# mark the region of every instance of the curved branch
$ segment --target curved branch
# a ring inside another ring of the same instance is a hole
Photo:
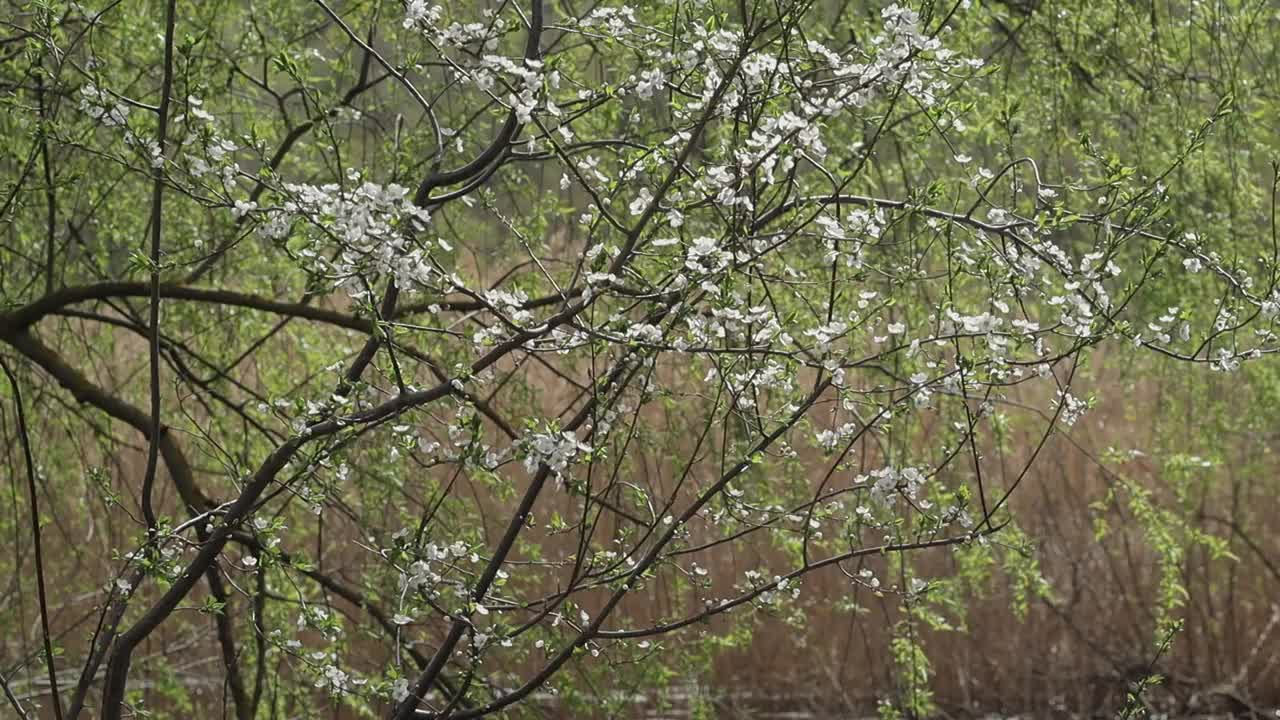
[[[506,152],[510,143],[519,132],[522,126],[519,120],[517,110],[512,108],[499,132],[487,148],[469,163],[452,171],[433,172],[424,179],[415,193],[414,202],[421,207],[430,201],[430,194],[435,188],[464,181],[482,171]],[[538,60],[540,56],[540,39],[543,28],[544,12],[542,0],[533,0],[531,11],[529,28],[524,55],[525,62]]]
[[[373,326],[372,321],[349,314],[297,302],[284,302],[240,292],[192,287],[170,283],[159,285],[159,295],[164,298],[240,307],[321,322],[367,333]],[[0,337],[21,333],[47,315],[54,314],[64,307],[81,302],[103,300],[120,297],[151,297],[148,283],[109,281],[60,289],[5,315],[0,315]]]
[[[229,290],[192,287],[175,283],[163,283],[159,289],[162,298],[245,308],[289,317],[315,321],[359,332],[372,332],[375,323],[370,319],[301,302],[284,302],[256,295]],[[150,296],[150,289],[147,283],[124,281],[107,281],[59,289],[8,313],[0,314],[0,339],[25,331],[46,316],[60,313],[65,307],[79,303],[126,297],[146,298]],[[421,300],[397,308],[388,319],[398,319],[430,311],[472,312],[490,309],[489,305],[482,300],[457,299]],[[554,305],[581,296],[582,288],[576,288],[565,292],[533,298],[521,304],[518,308],[528,310]]]

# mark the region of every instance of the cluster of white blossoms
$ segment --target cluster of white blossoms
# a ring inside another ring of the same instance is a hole
[[[592,452],[591,446],[579,440],[573,432],[565,431],[546,431],[526,434],[520,441],[519,445],[525,454],[524,467],[531,474],[537,472],[540,467],[545,466],[559,479],[563,480],[563,473],[584,455]]]
[[[758,347],[772,345],[790,346],[793,342],[791,335],[787,333],[773,309],[765,305],[748,305],[743,297],[733,294],[727,296],[728,304],[723,307],[711,307],[706,316],[690,315],[685,318],[686,335],[675,342],[676,348],[684,350],[691,347],[708,348],[724,342],[745,343]]]
[[[139,135],[129,124],[131,106],[125,100],[90,82],[80,87],[80,110],[93,120],[106,128],[121,131],[125,144],[135,152],[152,168],[161,168],[165,161],[158,142],[154,137]]]
[[[353,682],[364,684],[364,679],[354,679],[345,671],[334,664],[326,664],[314,684],[315,688],[325,688],[333,695],[343,695],[351,690]]]
[[[485,21],[459,22],[441,23],[445,10],[440,4],[429,3],[425,0],[409,0],[402,23],[403,27],[420,33],[430,42],[442,48],[461,49],[473,44],[479,44],[482,52],[490,52],[496,44],[498,39],[507,29],[506,21],[491,10],[484,10]]]
[[[347,187],[333,183],[320,186],[305,184],[286,184],[282,191],[287,199],[279,206],[268,208],[256,233],[265,240],[280,241],[286,240],[300,223],[308,244],[296,251],[297,256],[311,271],[331,281],[333,286],[345,288],[352,297],[367,296],[366,279],[375,276],[393,277],[403,290],[412,291],[439,281],[444,272],[434,261],[433,250],[449,251],[452,247],[442,239],[433,240],[423,236],[430,218],[429,213],[414,204],[407,188],[396,184],[384,185],[362,180],[353,172],[349,178],[353,186]]]
[[[662,69],[656,67],[641,71],[639,78],[634,80],[634,87],[636,95],[642,99],[650,99],[665,86],[666,80],[666,75]]]
[[[830,263],[842,260],[847,267],[858,269],[864,266],[864,247],[880,238],[887,224],[886,215],[883,209],[877,208],[873,210],[857,209],[847,213],[843,222],[824,213],[815,218],[815,223],[821,227],[826,251],[825,260]]]
[[[904,467],[886,466],[858,476],[854,481],[859,485],[870,485],[872,497],[883,503],[890,501],[895,494],[900,494],[906,498],[920,502],[920,493],[927,481],[926,474],[916,467]]]
[[[1067,426],[1072,426],[1082,417],[1088,408],[1087,401],[1080,399],[1067,392],[1059,390],[1057,395],[1054,409],[1058,411],[1060,421]]]
[[[685,267],[692,272],[699,274],[713,274],[726,268],[732,258],[731,254],[720,248],[716,239],[708,236],[702,236],[693,239],[686,251]]]
[[[617,7],[597,7],[593,9],[585,16],[578,20],[578,27],[585,29],[592,29],[605,32],[612,36],[619,36],[630,32],[637,22],[634,9],[628,6],[624,5]]]
[[[543,80],[543,63],[538,60],[523,58],[516,60],[497,55],[485,55],[471,72],[471,77],[478,87],[486,91],[493,91],[500,78],[511,78],[512,89],[505,95],[505,103],[515,112],[517,120],[521,123],[529,123],[536,108]],[[559,114],[559,109],[548,100],[547,111],[553,115]]]
[[[735,177],[747,177],[758,164],[767,183],[777,182],[775,172],[787,174],[801,157],[820,162],[828,151],[823,139],[823,123],[846,111],[862,109],[887,91],[901,89],[927,107],[934,105],[937,96],[950,87],[948,75],[963,68],[981,68],[981,61],[963,59],[942,47],[937,37],[924,35],[917,12],[893,4],[882,11],[883,30],[866,44],[842,54],[814,40],[807,41],[808,62],[833,76],[833,82],[804,82],[798,87],[784,87],[797,70],[796,61],[783,61],[764,51],[751,52],[742,60],[736,83],[721,103],[723,113],[733,112],[744,97],[759,93],[767,96],[789,92],[802,100],[797,106],[763,117],[746,140],[732,151],[738,168]],[[734,33],[720,31],[708,37],[705,43],[725,58],[740,47],[740,38]],[[705,61],[704,103],[708,101],[721,76],[712,52]],[[750,197],[737,196],[736,203],[750,204]],[[720,203],[725,204],[726,191],[719,191]]]
[[[445,577],[455,564],[465,560],[475,563],[480,559],[465,542],[455,541],[451,543],[428,543],[421,547],[422,559],[417,560],[401,571],[399,584],[402,597],[406,593],[423,593],[429,597],[437,595],[436,587],[444,581]],[[398,539],[403,539],[408,533],[407,528],[394,535]]]
[[[405,16],[401,25],[407,29],[413,28],[423,25],[431,26],[438,22],[444,9],[438,4],[430,4],[424,0],[407,0],[405,10]]]
[[[126,127],[132,109],[127,103],[119,99],[92,83],[87,83],[80,88],[81,99],[79,108],[94,120],[108,127]]]
[[[710,380],[718,373],[722,383],[735,399],[735,405],[740,409],[756,409],[760,398],[767,396],[771,391],[785,397],[794,391],[796,378],[794,372],[785,364],[769,358],[755,366],[751,366],[741,370],[726,373],[714,368],[704,380]]]
[[[538,105],[544,78],[542,61],[529,57],[512,58],[494,53],[499,40],[508,30],[507,21],[491,9],[483,11],[485,21],[442,23],[443,9],[439,4],[429,4],[423,0],[412,0],[407,3],[403,26],[421,34],[436,47],[461,51],[450,58],[450,68],[458,79],[504,102],[514,112],[519,123],[529,123]],[[560,114],[554,103],[548,100],[545,109],[551,116]]]
[[[853,437],[858,433],[859,425],[854,422],[847,422],[833,429],[824,429],[815,433],[816,444],[827,453],[831,453],[843,442]]]
[[[894,3],[880,12],[884,22],[884,32],[871,40],[871,45],[878,48],[870,77],[864,68],[862,79],[886,86],[901,84],[903,88],[926,106],[933,106],[936,96],[950,87],[948,81],[936,79],[940,73],[963,66],[978,68],[982,66],[982,60],[957,58],[952,51],[943,47],[938,37],[926,35],[923,30],[919,13],[909,8]],[[931,54],[930,62],[922,62],[919,57],[925,53]]]

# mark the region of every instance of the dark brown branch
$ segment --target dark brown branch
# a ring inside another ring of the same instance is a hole
[[[166,5],[163,70],[158,115],[156,146],[159,163],[153,162],[153,184],[150,222],[149,343],[149,386],[151,419],[146,466],[141,489],[141,506],[149,537],[155,539],[158,529],[153,500],[155,479],[159,461],[158,444],[162,426],[160,367],[160,258],[163,227],[163,202],[165,179],[164,163],[173,75],[174,34],[176,18],[176,0],[168,0]]]
[[[424,206],[431,202],[430,193],[436,188],[469,180],[498,160],[508,151],[509,145],[522,128],[516,108],[512,108],[499,132],[489,145],[466,165],[451,171],[439,172],[434,171],[424,179],[417,189],[414,200],[417,205]],[[537,60],[541,56],[540,43],[544,20],[543,0],[533,0],[529,21],[529,26],[524,55],[525,60]]]
[[[286,316],[313,320],[366,333],[373,326],[369,320],[340,312],[295,302],[284,302],[228,290],[205,289],[166,283],[159,286],[161,298],[191,301],[251,309]],[[112,281],[64,288],[47,295],[6,315],[0,315],[0,337],[24,331],[47,315],[54,314],[64,307],[81,302],[98,301],[121,297],[150,297],[150,289],[145,283]]]
[[[0,674],[0,688],[11,705],[21,720],[30,720],[30,716],[21,705],[19,701],[12,691],[6,679]]]
[[[206,572],[206,578],[212,597],[222,605],[221,610],[215,613],[215,626],[227,679],[238,720],[253,720],[254,711],[244,684],[234,637],[234,631],[228,594],[220,576],[218,567],[215,563]]]
[[[56,720],[63,720],[63,715],[52,648],[46,585],[44,570],[37,487],[34,462],[19,383],[7,364],[0,360],[0,366],[13,389],[19,438],[25,461],[30,499],[30,517],[39,606],[46,667],[49,678],[55,716]]]

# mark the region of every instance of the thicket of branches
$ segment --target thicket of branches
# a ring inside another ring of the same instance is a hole
[[[802,625],[813,606],[886,597],[901,609],[890,629],[884,713],[931,714],[928,649],[918,635],[964,613],[963,586],[919,571],[912,558],[950,552],[973,577],[1003,576],[1026,598],[1050,592],[1012,506],[1048,444],[1096,403],[1087,359],[1097,346],[1129,363],[1181,363],[1190,377],[1270,363],[1280,302],[1273,173],[1276,8],[1265,3],[1153,4],[927,2],[883,6],[813,0],[495,1],[46,2],[9,4],[0,45],[0,88],[4,89],[0,340],[10,492],[0,527],[16,548],[0,620],[40,630],[0,656],[10,707],[21,716],[121,718],[185,707],[250,719],[339,707],[383,718],[471,718],[536,709],[550,692],[612,708],[620,688],[661,686],[690,652],[680,639],[694,630],[730,640],[760,616]],[[209,694],[175,683],[163,646],[212,627],[221,661]],[[1177,573],[1162,582],[1150,648],[1161,648],[1179,623]],[[806,579],[819,573],[844,577],[842,597],[806,596]],[[13,693],[15,671],[40,692]]]

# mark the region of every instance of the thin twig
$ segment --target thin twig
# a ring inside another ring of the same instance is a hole
[[[30,495],[30,518],[34,547],[34,560],[36,568],[38,599],[40,611],[42,636],[45,654],[45,659],[53,702],[55,718],[59,720],[63,719],[61,704],[56,675],[49,622],[42,548],[35,466],[32,454],[19,383],[7,364],[0,358],[0,366],[13,389],[19,435],[27,471],[28,488]]]

